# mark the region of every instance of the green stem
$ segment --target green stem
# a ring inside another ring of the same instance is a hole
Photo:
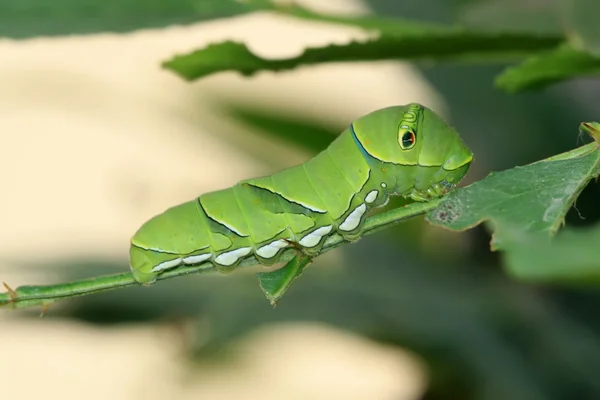
[[[90,278],[71,282],[52,285],[30,286],[21,286],[14,290],[10,289],[7,293],[0,293],[0,305],[12,308],[22,308],[34,306],[46,306],[58,300],[138,285],[130,272]],[[428,202],[414,203],[392,210],[369,217],[365,222],[364,234],[369,234],[378,231],[398,222],[423,214],[437,207],[441,199],[436,199]],[[188,274],[215,271],[211,263],[195,266],[181,267],[161,274],[158,280],[168,279]],[[333,234],[326,239],[321,253],[329,251],[347,242],[342,239],[338,234]],[[253,256],[244,260],[240,266],[249,266],[259,264]],[[281,261],[289,261],[296,255],[291,251],[283,252]]]

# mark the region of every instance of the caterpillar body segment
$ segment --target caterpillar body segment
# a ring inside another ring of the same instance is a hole
[[[243,259],[253,255],[261,264],[270,265],[278,262],[283,250],[292,249],[313,256],[318,254],[326,237],[336,232],[349,241],[360,238],[365,217],[371,209],[385,205],[390,195],[400,195],[420,202],[444,195],[456,185],[467,172],[474,156],[464,144],[457,133],[432,111],[422,105],[414,104],[391,107],[372,112],[355,121],[321,153],[304,163],[264,177],[244,180],[229,188],[203,194],[197,198],[171,208],[147,221],[131,238],[130,263],[134,278],[144,284],[153,283],[161,272],[184,265],[211,263],[222,272],[233,271]]]

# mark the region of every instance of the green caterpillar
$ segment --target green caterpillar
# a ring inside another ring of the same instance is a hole
[[[385,205],[390,195],[400,195],[420,202],[442,196],[454,187],[468,171],[474,156],[456,132],[431,110],[419,104],[413,104],[389,107],[368,114],[355,121],[322,152],[303,164],[263,177],[241,181],[230,188],[203,194],[199,197],[171,208],[146,222],[131,239],[130,262],[133,275],[138,283],[151,284],[164,271],[184,265],[196,265],[209,262],[221,272],[230,272],[245,258],[254,256],[262,264],[268,266],[277,263],[283,250],[291,248],[310,256],[318,255],[326,236],[336,232],[349,242],[361,236],[365,214],[371,209]]]

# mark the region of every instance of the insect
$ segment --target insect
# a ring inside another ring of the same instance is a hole
[[[473,159],[473,154],[457,133],[429,108],[413,103],[406,105],[389,107],[372,112],[356,120],[323,151],[304,163],[267,176],[240,181],[232,187],[203,194],[192,200],[173,207],[145,222],[131,239],[130,264],[135,280],[143,284],[152,284],[162,272],[182,266],[212,263],[216,269],[224,273],[234,270],[243,259],[254,256],[260,264],[267,266],[277,263],[283,251],[291,249],[312,257],[318,255],[325,237],[336,232],[349,242],[361,237],[365,216],[369,210],[385,205],[391,195],[400,195],[421,202],[444,195],[456,185],[467,172]]]

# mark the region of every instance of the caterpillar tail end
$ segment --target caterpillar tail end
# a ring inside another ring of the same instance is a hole
[[[150,285],[156,282],[158,274],[150,271],[153,265],[151,261],[144,250],[133,245],[130,248],[130,266],[131,270],[134,280],[143,285]]]

